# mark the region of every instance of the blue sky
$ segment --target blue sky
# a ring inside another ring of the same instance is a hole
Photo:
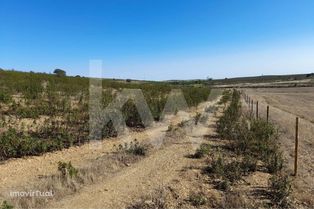
[[[206,78],[207,76],[215,78],[269,74],[305,73],[314,71],[314,0],[308,0],[126,0],[97,1],[74,0],[0,0],[0,67],[26,71],[51,72],[56,68],[64,69],[71,75],[89,75],[89,61],[93,59],[103,60],[104,77],[144,79],[154,80]]]

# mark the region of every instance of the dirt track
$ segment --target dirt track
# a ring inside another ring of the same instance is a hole
[[[187,166],[191,160],[185,156],[192,153],[198,145],[193,143],[200,143],[203,139],[203,135],[209,134],[210,130],[208,122],[206,125],[198,125],[194,127],[190,126],[186,127],[188,134],[184,137],[177,137],[174,142],[170,145],[160,149],[156,149],[150,156],[120,171],[113,176],[95,184],[86,186],[73,195],[66,196],[59,201],[52,201],[49,205],[50,208],[122,208],[133,202],[140,197],[166,184],[175,178],[180,170]],[[102,142],[102,148],[91,149],[91,146],[87,144],[80,147],[76,147],[61,151],[52,153],[48,153],[42,156],[23,158],[25,159],[14,159],[6,162],[0,166],[0,193],[3,199],[7,199],[10,191],[27,185],[36,185],[36,183],[41,176],[52,175],[57,172],[57,163],[60,161],[71,161],[75,167],[81,167],[87,162],[92,161],[101,156],[112,152],[113,146],[123,142],[127,140],[136,138],[139,142],[150,142],[159,141],[165,134],[169,124],[177,124],[184,120],[191,120],[196,111],[195,109],[190,112],[179,112],[174,118],[170,119],[163,123],[157,124],[143,132],[137,133],[131,133],[127,136],[122,136],[116,139],[108,140]],[[200,105],[197,111],[202,112],[204,108],[214,104],[213,102],[208,102]],[[208,121],[210,124],[211,118]]]

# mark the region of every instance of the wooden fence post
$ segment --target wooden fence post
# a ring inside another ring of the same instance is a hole
[[[269,121],[269,105],[267,105],[267,111],[266,120],[268,124]]]
[[[294,175],[297,176],[298,160],[298,148],[299,132],[299,119],[300,118],[296,117],[296,121],[295,136],[295,156],[294,171]]]
[[[253,111],[254,100],[251,100],[251,114],[254,114]]]
[[[259,116],[258,113],[258,101],[256,101],[256,118],[257,120]]]

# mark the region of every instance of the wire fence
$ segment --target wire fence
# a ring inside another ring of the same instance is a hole
[[[307,103],[296,101],[299,97],[292,96],[286,104],[287,94],[281,99],[279,96],[277,100],[272,100],[270,94],[260,94],[259,92],[248,89],[247,91],[242,91],[243,99],[243,106],[251,116],[253,118],[257,117],[265,120],[275,125],[279,133],[278,144],[285,160],[285,171],[291,173],[294,177],[293,182],[293,189],[297,192],[304,201],[312,200],[314,196],[314,158],[313,154],[314,148],[314,122],[311,117],[313,109],[311,109],[312,106],[310,98],[302,98],[310,103]],[[300,106],[301,103],[304,106]]]
[[[255,100],[248,95],[243,93],[243,98],[247,106],[248,106],[249,114],[251,117],[255,117],[256,119],[261,118],[267,119],[266,120],[268,123],[269,121],[271,116],[270,115],[270,107],[267,103],[266,108],[266,110],[264,114],[259,111],[260,105],[258,100]],[[294,130],[295,128],[294,135],[294,176],[297,176],[298,172],[298,162],[299,136],[299,117],[295,117],[295,123]]]

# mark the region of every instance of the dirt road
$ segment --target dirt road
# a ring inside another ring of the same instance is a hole
[[[203,140],[203,135],[209,134],[211,117],[204,123],[196,125],[193,123],[184,127],[187,134],[182,137],[176,137],[173,142],[166,146],[158,147],[147,157],[140,161],[125,168],[111,176],[93,184],[84,186],[82,189],[71,195],[65,196],[60,200],[53,200],[49,202],[48,207],[51,208],[123,208],[140,197],[166,184],[177,176],[178,172],[190,163],[191,159],[187,158],[186,156],[193,153],[198,144]],[[117,145],[127,140],[136,138],[140,142],[148,142],[158,144],[164,137],[168,128],[169,124],[175,125],[183,121],[192,120],[196,112],[204,112],[206,108],[213,105],[216,101],[203,103],[199,107],[188,112],[179,112],[174,118],[168,118],[165,122],[156,124],[142,132],[133,132],[126,136],[108,140],[101,142],[101,148],[97,147],[91,149],[92,145],[88,144],[53,153],[48,153],[42,156],[30,157],[19,159],[13,159],[6,162],[0,166],[0,198],[7,199],[11,190],[15,191],[27,185],[36,185],[41,176],[54,175],[57,171],[57,163],[60,161],[71,161],[74,166],[79,168],[86,163],[112,152],[114,145]]]

